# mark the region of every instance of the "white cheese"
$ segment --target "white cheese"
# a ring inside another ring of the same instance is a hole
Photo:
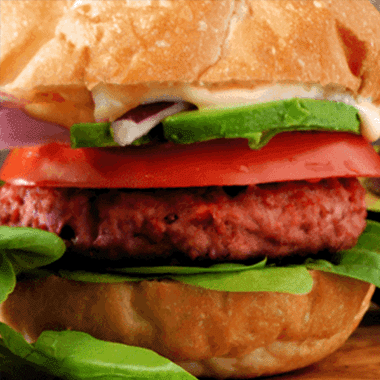
[[[93,88],[92,92],[92,96],[95,104],[94,115],[96,121],[102,121],[115,119],[120,116],[124,113],[125,105],[128,100],[124,98],[122,93],[115,91],[108,86],[103,84],[101,84]]]
[[[130,144],[137,139],[143,136],[162,121],[165,118],[180,112],[188,108],[188,104],[181,102],[179,102],[146,119],[139,123],[135,123],[134,121],[125,119],[118,120],[112,123],[112,127],[114,134],[114,141],[120,145],[125,146]]]
[[[264,103],[276,100],[284,100],[292,98],[304,98],[323,99],[323,87],[314,85],[312,86],[275,84],[273,85],[252,89],[233,89],[221,91],[211,91],[205,88],[193,88],[189,87],[185,89],[185,93],[193,102],[197,107],[201,109],[203,108],[234,107],[241,105]]]
[[[354,106],[359,110],[361,122],[361,132],[363,136],[369,141],[374,142],[380,138],[380,109],[373,104],[367,101],[367,102],[364,101]]]

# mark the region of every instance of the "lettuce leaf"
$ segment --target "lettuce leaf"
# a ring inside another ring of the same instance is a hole
[[[3,338],[3,345],[9,349],[11,355],[16,355],[25,361],[42,368],[52,375],[72,380],[98,379],[117,380],[123,379],[186,380],[196,379],[176,364],[152,351],[147,349],[98,340],[85,333],[73,331],[44,331],[34,345],[26,342],[22,335],[5,324],[0,323],[0,334]]]
[[[64,277],[74,280],[86,282],[114,282],[137,281],[161,278],[168,278],[185,283],[209,289],[224,291],[240,292],[268,291],[295,294],[303,294],[309,292],[312,287],[312,278],[307,269],[319,270],[353,278],[374,284],[380,288],[380,224],[373,221],[367,221],[367,227],[360,237],[356,246],[351,249],[334,254],[331,262],[324,260],[307,259],[302,265],[279,267],[268,265],[265,260],[253,265],[230,263],[217,264],[207,268],[199,267],[144,267],[109,269],[110,273],[99,273],[61,271],[60,274]]]
[[[248,265],[232,263],[225,263],[213,265],[207,268],[201,267],[170,267],[166,266],[158,267],[149,267],[109,269],[111,272],[101,274],[82,271],[60,271],[60,276],[73,280],[85,282],[93,282],[97,283],[101,282],[114,283],[120,282],[149,280],[167,278],[182,282],[188,284],[214,290],[237,292],[250,292],[265,291],[280,292],[294,294],[304,294],[310,292],[313,284],[312,278],[305,266],[284,267],[266,266],[266,259],[253,265]]]
[[[376,212],[380,212],[380,182],[379,178],[359,178],[359,180],[361,184],[366,190],[365,201],[367,210],[369,211]],[[380,147],[379,146],[375,146],[376,150],[379,152]]]
[[[45,371],[45,369],[30,362],[12,353],[7,347],[2,339],[0,339],[0,379],[9,380],[9,379],[16,380],[58,380],[60,379],[51,374]]]
[[[317,260],[309,259],[305,262],[305,266],[309,269],[324,271],[353,278],[374,284],[378,287],[380,287],[380,224],[373,221],[367,221],[367,226],[364,232],[360,237],[356,246],[349,250],[341,251],[334,255],[331,262],[324,260]]]
[[[65,245],[62,239],[51,233],[41,230],[25,227],[14,227],[0,226],[0,302],[3,302],[14,289],[16,282],[16,275],[23,272],[47,265],[59,259],[65,253]]]
[[[0,285],[1,283],[0,290],[0,303],[7,299],[8,295],[13,292],[16,284],[16,275],[12,265],[6,256],[0,252]]]
[[[281,267],[268,266],[262,269],[256,269],[232,273],[231,272],[209,275],[173,276],[172,279],[191,285],[197,286],[213,290],[235,292],[276,292],[292,294],[306,294],[311,291],[313,283],[312,277],[304,266]]]
[[[168,278],[185,283],[210,289],[223,291],[240,292],[268,291],[295,294],[303,294],[309,292],[312,287],[312,279],[307,269],[312,269],[330,272],[372,283],[380,288],[380,224],[369,220],[365,230],[354,248],[335,254],[332,261],[308,259],[304,264],[295,266],[281,267],[270,265],[264,260],[253,265],[248,265],[233,263],[225,263],[213,265],[209,267],[177,267],[173,266],[120,268],[114,269],[108,268],[109,273],[98,273],[79,271],[61,271],[59,275],[69,279],[86,282],[107,282],[111,283]],[[0,273],[1,279],[0,300],[4,300],[13,289],[15,285],[15,274],[27,271],[32,273],[30,269],[41,267],[61,257],[64,251],[64,242],[53,234],[35,229],[0,227]]]
[[[380,212],[380,196],[376,194],[369,191],[367,191],[365,198],[367,210],[375,212]]]

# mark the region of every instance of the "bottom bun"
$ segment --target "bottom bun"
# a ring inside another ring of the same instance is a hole
[[[86,332],[97,338],[151,349],[175,362],[196,376],[205,376],[217,378],[244,378],[281,373],[306,366],[323,358],[341,346],[357,326],[368,307],[374,290],[374,285],[349,278],[311,270],[314,281],[313,289],[309,294],[297,295],[264,292],[246,293],[233,293],[208,290],[168,280],[102,284],[77,282],[53,276],[35,281],[18,282],[15,290],[1,306],[1,320],[23,334],[28,341],[35,341],[43,330],[76,330]]]

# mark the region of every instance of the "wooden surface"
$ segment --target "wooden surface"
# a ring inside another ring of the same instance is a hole
[[[270,377],[265,379],[278,380],[360,380],[380,380],[380,309],[373,309],[368,312],[360,326],[341,349],[320,362],[307,368],[284,375]]]

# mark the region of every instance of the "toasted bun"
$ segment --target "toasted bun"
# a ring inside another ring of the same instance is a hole
[[[380,70],[380,14],[368,0],[289,0],[275,1],[253,0],[199,1],[187,0],[165,1],[60,1],[47,8],[45,0],[2,2],[1,70],[0,85],[4,90],[31,101],[27,108],[29,112],[42,118],[69,126],[74,122],[90,121],[94,119],[90,90],[100,83],[122,85],[117,89],[126,94],[138,93],[142,84],[149,86],[175,86],[180,83],[226,88],[233,86],[250,88],[269,83],[317,83],[325,86],[333,84],[349,90],[354,95],[359,94],[380,102],[379,74]]]
[[[327,273],[312,271],[314,286],[310,293],[303,295],[294,295],[274,293],[233,293],[212,291],[168,280],[162,281],[145,281],[137,283],[99,284],[76,282],[54,276],[39,280],[18,283],[16,289],[1,307],[1,320],[21,332],[29,341],[35,341],[44,329],[68,329],[84,331],[100,339],[149,348],[177,363],[196,376],[211,376],[217,378],[245,378],[279,373],[303,367],[321,359],[341,346],[356,327],[367,309],[375,286],[360,281]]]

